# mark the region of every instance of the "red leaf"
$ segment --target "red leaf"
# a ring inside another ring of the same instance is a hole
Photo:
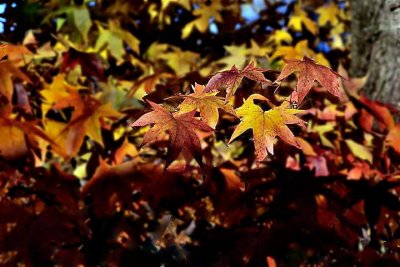
[[[301,60],[283,60],[287,63],[282,70],[281,74],[278,76],[277,81],[282,81],[287,77],[294,72],[299,72],[299,78],[297,83],[297,87],[296,91],[298,99],[294,100],[301,103],[304,98],[312,87],[315,81],[317,81],[326,89],[332,94],[336,96],[340,99],[344,99],[344,96],[337,78],[342,76],[328,68],[315,63],[314,61],[306,57]]]
[[[168,132],[169,136],[169,147],[167,155],[167,165],[168,165],[179,156],[180,153],[184,150],[193,156],[201,164],[201,150],[200,141],[194,130],[209,131],[213,131],[213,129],[205,123],[199,120],[194,117],[195,111],[188,112],[183,114],[178,114],[176,113],[172,114],[161,106],[155,103],[149,101],[149,104],[153,107],[154,111],[145,114],[132,124],[131,127],[153,124],[155,125],[144,135],[143,144],[144,145],[157,141],[160,135],[164,132]]]
[[[223,71],[218,73],[211,78],[206,86],[205,92],[209,92],[218,90],[225,87],[227,93],[226,96],[226,101],[234,94],[242,80],[245,77],[252,80],[269,85],[271,84],[271,81],[267,80],[264,76],[262,72],[264,72],[267,70],[260,68],[256,68],[253,63],[249,63],[244,69],[240,70],[234,66],[229,70]]]

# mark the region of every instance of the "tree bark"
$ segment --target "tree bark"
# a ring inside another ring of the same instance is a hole
[[[369,97],[376,100],[394,105],[396,107],[400,108],[400,0],[351,0],[352,22],[351,30],[352,38],[351,63],[351,68],[350,72],[353,77],[360,77],[368,75],[368,80],[364,90],[365,94]]]

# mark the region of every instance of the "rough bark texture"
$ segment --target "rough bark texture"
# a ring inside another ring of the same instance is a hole
[[[400,107],[400,0],[352,0],[352,49],[351,54],[352,60],[351,71],[352,77],[360,77],[368,74],[368,81],[365,88],[366,95],[373,99],[392,104],[397,107]]]

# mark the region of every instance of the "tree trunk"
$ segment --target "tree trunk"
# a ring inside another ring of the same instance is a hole
[[[389,103],[400,109],[400,0],[351,0],[352,18],[351,35],[352,33],[351,68],[350,72],[353,77],[360,77],[368,75],[368,80],[365,89],[365,93],[368,97],[385,103]]]

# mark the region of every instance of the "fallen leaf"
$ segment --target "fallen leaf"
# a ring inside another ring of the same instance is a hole
[[[372,164],[373,160],[373,157],[370,151],[367,147],[356,142],[352,140],[345,140],[346,143],[350,150],[353,155],[360,159],[365,160]]]
[[[397,125],[391,129],[386,137],[385,141],[387,145],[391,147],[398,153],[400,153],[400,124]]]
[[[307,156],[307,162],[308,163],[304,164],[310,168],[310,170],[314,169],[315,171],[315,176],[318,177],[325,176],[329,176],[329,172],[326,159],[324,156],[318,155],[320,156]]]

